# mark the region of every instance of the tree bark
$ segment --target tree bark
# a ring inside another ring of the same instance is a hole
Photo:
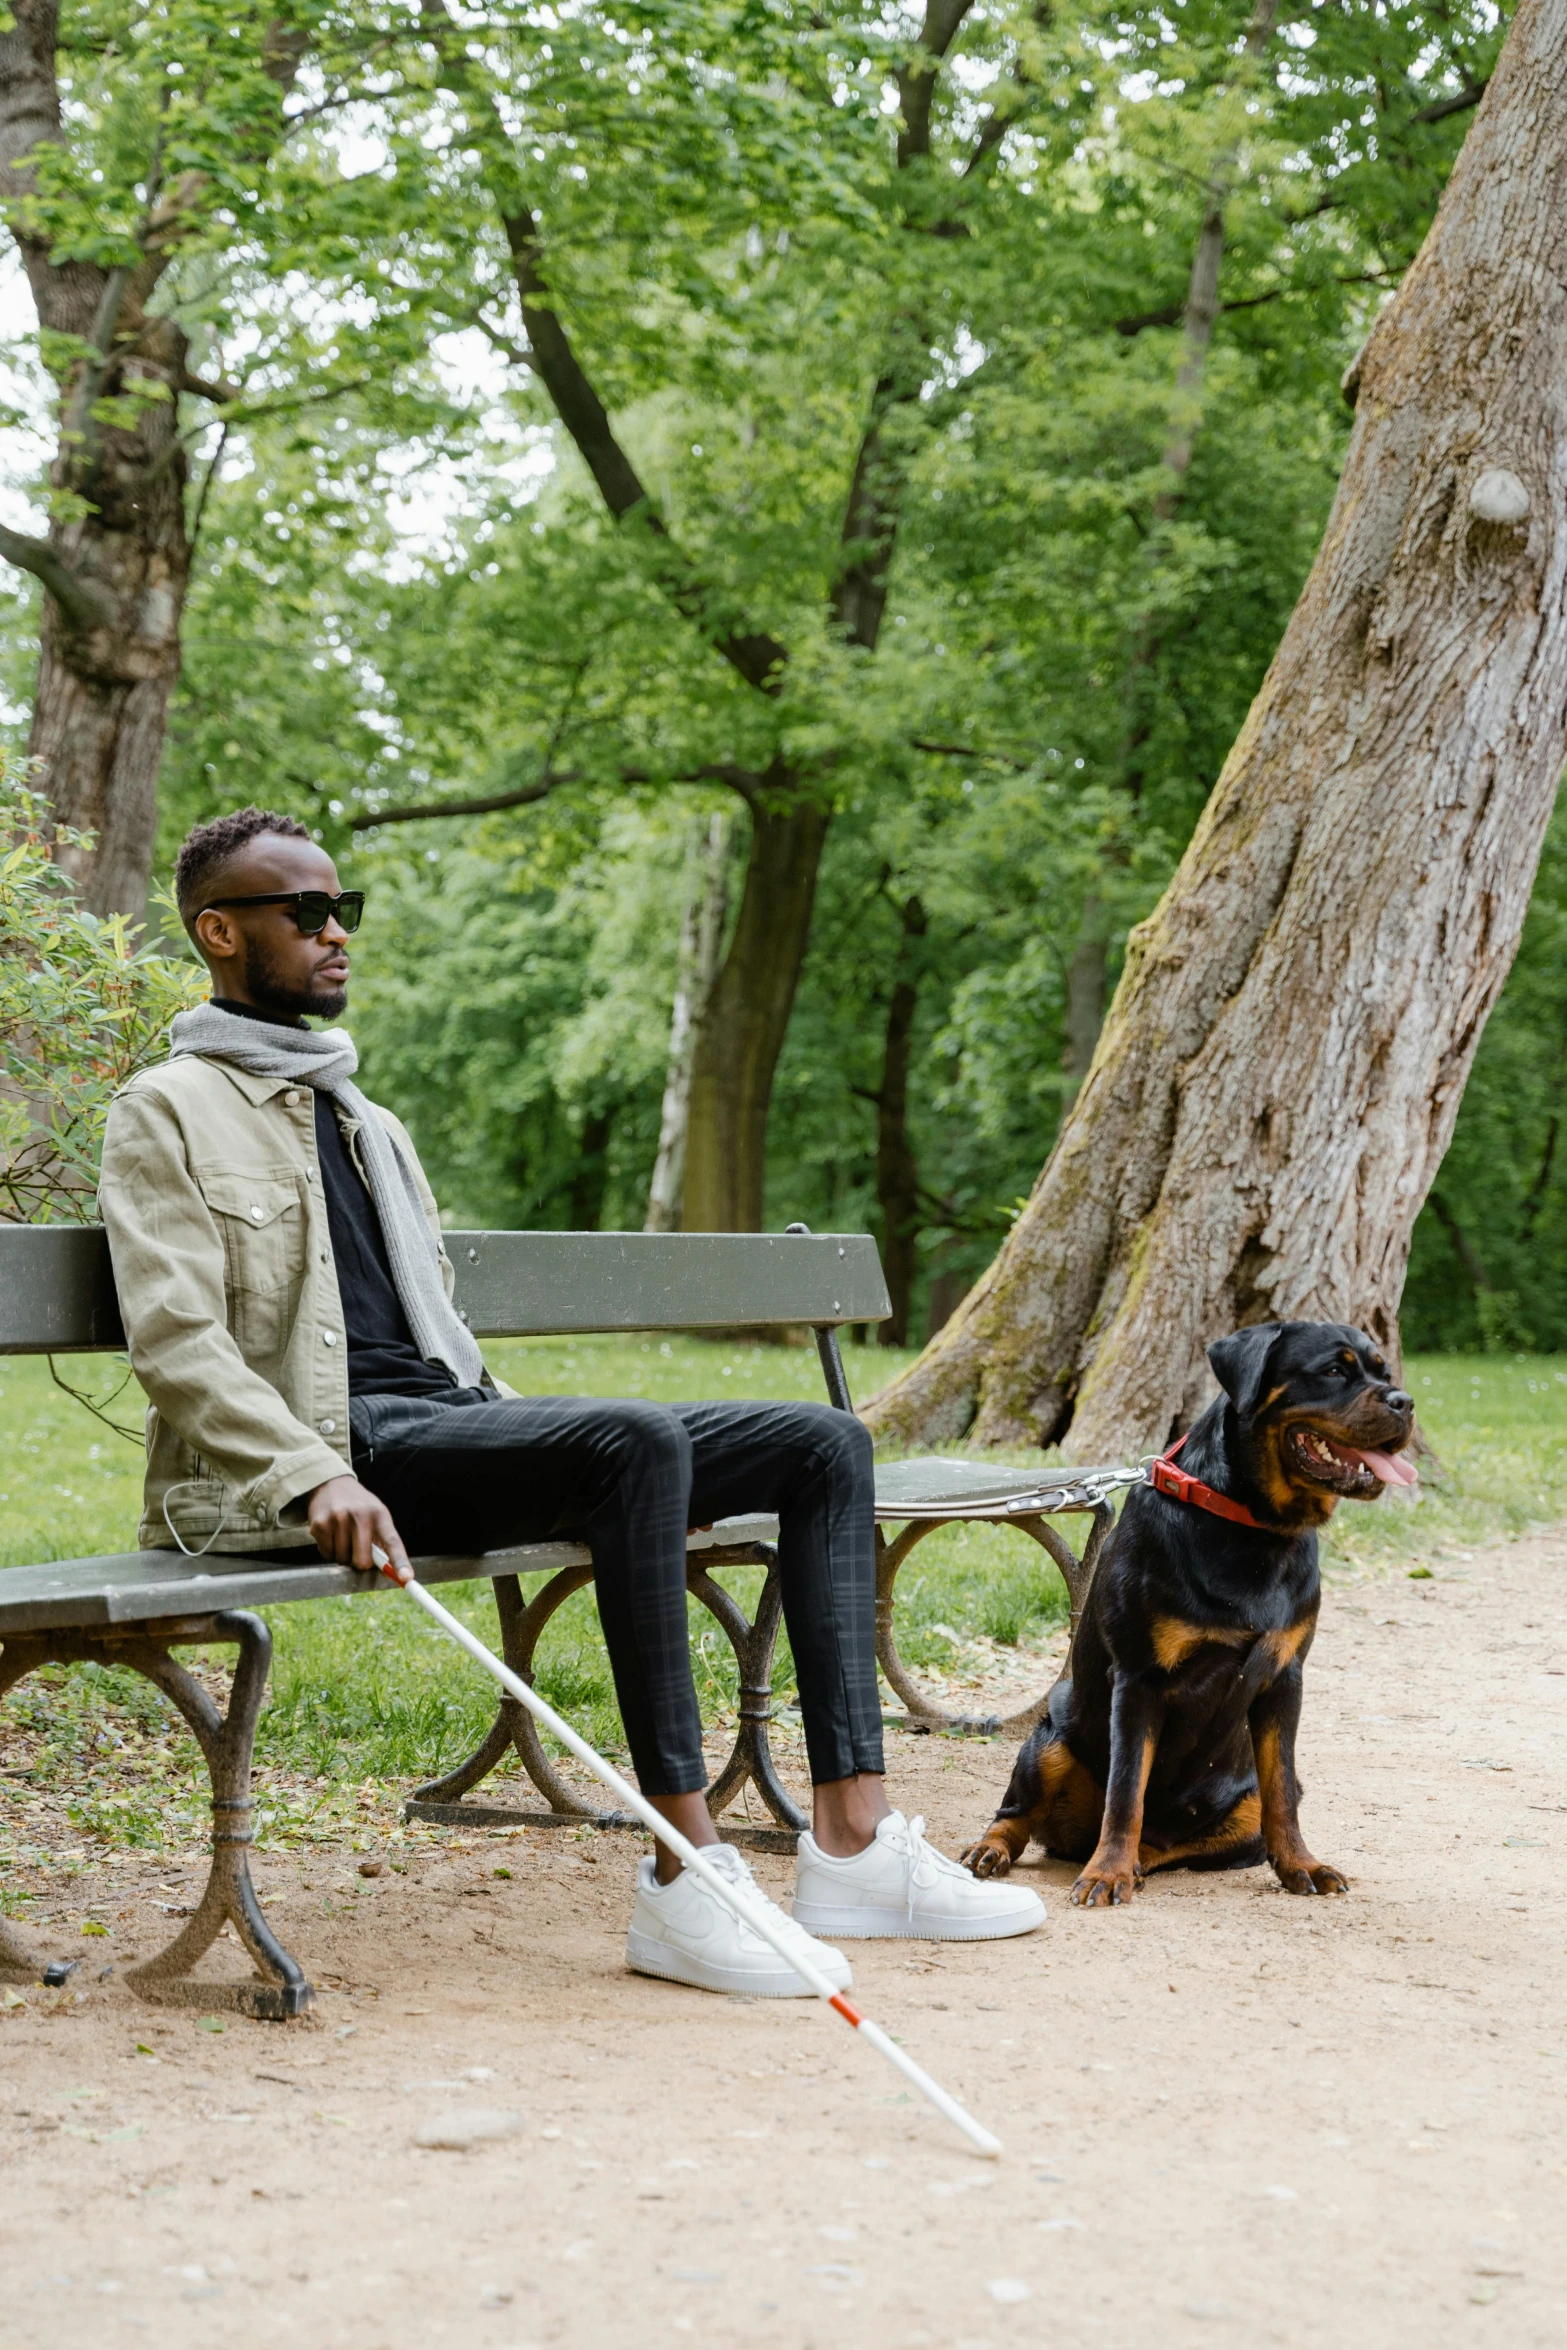
[[[91,847],[61,846],[60,861],[81,884],[86,905],[96,913],[144,914],[156,823],[156,787],[171,693],[179,672],[181,623],[191,557],[184,507],[187,466],[178,424],[181,389],[228,397],[230,386],[196,386],[187,369],[187,339],[172,317],[152,312],[152,298],[209,187],[195,172],[164,190],[152,159],[134,263],[113,267],[58,257],[27,216],[41,150],[66,143],[56,73],[58,0],[18,0],[0,37],[0,198],[24,263],[41,329],[88,345],[62,384],[60,436],[49,477],[54,492],[69,494],[43,540],[0,531],[0,555],[37,576],[46,590],[29,752],[38,762],[57,822],[96,835]],[[304,51],[303,35],[274,23],[263,40],[263,65],[281,95],[292,83]],[[132,393],[135,420],[102,421],[97,404]]]
[[[1131,1454],[1164,1441],[1212,1392],[1203,1345],[1234,1325],[1290,1316],[1351,1320],[1398,1359],[1397,1311],[1413,1223],[1443,1157],[1476,1045],[1512,961],[1567,745],[1567,291],[1558,266],[1567,232],[1567,3],[1524,0],[1422,252],[1367,343],[1351,449],[1322,548],[1279,650],[1164,901],[1132,934],[1126,968],[1089,1075],[1025,1211],[991,1269],[917,1365],[866,1414],[881,1433],[918,1442],[970,1431],[982,1442],[1070,1439],[1079,1459]]]
[[[727,821],[716,813],[695,825],[672,1008],[668,1064],[661,1113],[661,1126],[644,1227],[649,1233],[679,1230],[688,1142],[692,1072],[698,1043],[718,969],[727,910]]]
[[[91,911],[143,917],[156,831],[156,790],[171,696],[180,667],[180,630],[191,561],[183,504],[187,472],[174,390],[184,366],[185,338],[169,319],[143,332],[140,351],[114,370],[105,392],[121,389],[126,379],[164,383],[168,397],[142,409],[135,431],[106,429],[83,487],[92,509],[80,519],[52,526],[49,542],[79,581],[103,592],[105,617],[99,626],[81,628],[50,595],[44,606],[28,756],[38,761],[56,820],[95,836],[92,848],[62,846],[58,860],[79,880]],[[70,451],[62,451],[51,469],[51,480],[64,487],[72,473]],[[43,324],[56,329],[57,319],[42,312]]]
[[[80,519],[52,522],[46,542],[9,535],[3,553],[41,578],[46,589],[29,755],[41,762],[44,785],[59,822],[98,834],[93,850],[64,849],[60,860],[81,880],[92,911],[143,913],[151,860],[157,771],[178,659],[179,624],[189,567],[183,508],[185,460],[178,438],[176,389],[185,368],[185,338],[169,318],[147,319],[143,305],[163,264],[150,249],[140,270],[108,270],[76,259],[58,266],[49,245],[20,226],[15,231],[42,329],[92,344],[99,356],[77,360],[63,389],[61,439],[51,466],[51,486],[89,501]],[[39,149],[64,142],[54,63],[58,12],[52,0],[24,0],[0,41],[0,185],[12,205],[32,192]],[[162,395],[139,409],[134,427],[99,426],[91,413],[95,402],[139,383]]]
[[[682,1222],[686,1231],[757,1231],[762,1229],[766,1162],[766,1133],[774,1074],[785,1036],[807,944],[821,854],[829,822],[829,810],[814,801],[764,793],[754,808],[745,882],[730,946],[710,997],[693,1065]]]
[[[901,931],[899,958],[887,1011],[881,1078],[876,1097],[877,1119],[876,1181],[881,1225],[881,1255],[892,1314],[879,1326],[878,1342],[886,1347],[905,1347],[908,1341],[920,1219],[917,1162],[909,1135],[907,1117],[908,1085],[919,984],[915,958],[928,927],[925,908],[917,895],[911,895],[900,909]]]

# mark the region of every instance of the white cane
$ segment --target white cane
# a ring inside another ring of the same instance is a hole
[[[829,1980],[777,1930],[761,1905],[752,1903],[745,1889],[730,1882],[619,1773],[584,1740],[524,1681],[429,1593],[410,1570],[398,1570],[378,1544],[371,1550],[376,1566],[411,1598],[515,1699],[545,1727],[631,1811],[744,1923],[784,1959],[811,1991],[824,2000],[891,2063],[967,2138],[978,2153],[995,2158],[1002,2144],[941,2087],[889,2035],[834,1989]]]

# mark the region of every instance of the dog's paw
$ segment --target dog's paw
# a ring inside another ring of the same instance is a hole
[[[1303,1857],[1299,1863],[1273,1862],[1282,1888],[1288,1893],[1301,1896],[1347,1894],[1350,1881],[1334,1867]]]
[[[1141,1865],[1129,1857],[1110,1853],[1094,1856],[1071,1888],[1070,1899],[1077,1907],[1119,1906],[1130,1902],[1144,1875]]]
[[[1007,1875],[1013,1864],[1013,1855],[1004,1843],[986,1836],[981,1838],[961,1855],[961,1862],[976,1878],[997,1878]]]

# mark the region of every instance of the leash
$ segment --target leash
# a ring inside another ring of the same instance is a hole
[[[685,1837],[658,1813],[652,1804],[479,1639],[432,1596],[410,1571],[399,1571],[377,1544],[371,1551],[376,1567],[412,1600],[613,1793],[742,1923],[762,1938],[808,1986],[897,2069],[984,2156],[999,2157],[1002,2143],[979,2123],[913,2060],[891,2036],[857,2009],[773,1925],[765,1910],[719,1873]]]

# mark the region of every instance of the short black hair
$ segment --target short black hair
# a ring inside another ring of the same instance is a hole
[[[174,893],[182,920],[189,931],[197,914],[210,902],[208,891],[219,871],[253,840],[264,835],[310,840],[309,829],[295,818],[250,806],[193,828],[180,847],[175,866]]]

